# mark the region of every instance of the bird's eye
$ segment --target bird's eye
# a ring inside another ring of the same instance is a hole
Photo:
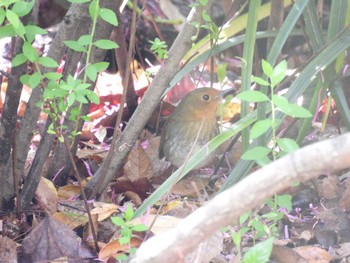
[[[203,100],[208,101],[210,100],[210,96],[207,94],[206,94],[202,96]]]

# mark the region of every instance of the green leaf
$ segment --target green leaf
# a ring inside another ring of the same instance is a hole
[[[35,72],[29,77],[28,82],[29,87],[33,89],[37,87],[41,81],[41,74],[39,72]]]
[[[22,84],[28,85],[29,79],[29,78],[32,76],[28,74],[24,74],[20,76],[20,80]]]
[[[285,78],[287,70],[287,62],[284,60],[283,59],[273,70],[273,72],[270,78],[271,79],[271,83],[272,87],[274,87],[278,84]]]
[[[27,60],[26,55],[25,57],[23,53],[16,55],[12,60],[12,67],[15,67],[20,65],[26,62]]]
[[[6,17],[13,27],[14,30],[23,40],[24,36],[25,30],[23,25],[16,13],[8,9],[6,11]]]
[[[54,72],[49,72],[45,74],[44,73],[44,77],[48,78],[47,79],[56,81],[62,78],[62,74]]]
[[[59,66],[57,62],[53,59],[49,57],[40,57],[39,60],[39,62],[42,66],[50,68],[57,68]]]
[[[87,96],[90,101],[91,102],[98,105],[99,103],[100,105],[100,99],[98,95],[93,91],[92,91],[88,94],[87,95]]]
[[[298,149],[299,149],[299,145],[294,140],[287,138],[281,138],[277,140],[277,144],[281,149],[283,152],[290,153]]]
[[[203,6],[207,5],[208,1],[209,0],[199,0],[199,3]]]
[[[85,97],[85,95],[80,92],[79,93],[75,92],[76,98],[77,101],[84,104],[88,103],[88,101]]]
[[[110,9],[106,8],[101,8],[99,13],[101,18],[108,23],[112,24],[114,26],[118,26],[118,22],[117,17],[114,11]]]
[[[126,261],[130,258],[125,254],[120,254],[115,258],[119,261]]]
[[[227,74],[227,65],[229,64],[225,63],[222,63],[224,64],[219,64],[218,66],[217,73],[218,77],[218,81],[222,84]]]
[[[126,244],[128,244],[130,242],[131,238],[131,236],[122,236],[122,237],[118,239],[119,243],[123,245]]]
[[[0,39],[4,38],[5,37],[12,37],[16,35],[16,32],[14,30],[12,25],[4,25],[6,26],[1,26],[0,29]]]
[[[74,86],[69,85],[65,84],[62,84],[58,87],[60,87],[60,89],[68,91],[70,91],[74,89]]]
[[[290,110],[289,109],[289,103],[287,99],[285,97],[277,95],[272,95],[272,101],[276,107],[280,108],[282,112]]]
[[[139,232],[143,232],[148,230],[148,227],[146,225],[142,224],[139,224],[131,227],[132,231]]]
[[[252,140],[260,136],[266,132],[270,127],[271,129],[272,124],[271,119],[268,119],[264,120],[258,121],[252,126],[250,134],[250,139]]]
[[[82,84],[78,84],[75,89],[76,91],[80,90],[84,90],[90,87],[92,85],[89,83],[80,83]]]
[[[111,217],[111,219],[112,223],[118,226],[125,226],[125,224],[124,220],[120,217],[119,217],[113,216],[115,217]]]
[[[266,95],[259,91],[244,91],[240,93],[235,97],[242,100],[252,102],[262,102],[269,101],[269,99]]]
[[[202,18],[204,21],[209,22],[211,21],[211,18],[209,14],[204,10],[203,10],[202,14]]]
[[[75,95],[73,92],[69,94],[67,98],[67,105],[68,107],[72,106],[75,101]]]
[[[16,3],[12,6],[12,11],[16,13],[19,17],[22,17],[30,13],[34,5],[34,1],[20,1]]]
[[[119,46],[114,42],[113,41],[104,39],[105,40],[99,40],[93,43],[93,45],[94,45],[99,48],[102,49],[106,50],[111,49],[118,48]]]
[[[23,53],[28,59],[29,61],[34,62],[38,60],[38,53],[36,49],[29,43],[24,41],[22,49]]]
[[[88,45],[92,43],[92,36],[90,35],[82,35],[82,37],[81,35],[77,41],[81,46],[83,46]]]
[[[92,0],[92,1],[89,6],[89,13],[92,19],[96,19],[98,14],[99,14],[99,8],[100,10],[99,3],[99,2],[95,0]]]
[[[268,239],[263,241],[257,244],[248,250],[245,254],[243,258],[243,262],[246,263],[257,263],[255,262],[263,263],[268,262],[271,254],[272,252],[274,238],[270,238]]]
[[[257,77],[253,76],[252,79],[252,81],[262,86],[270,86],[270,83],[267,81],[259,77]]]
[[[266,76],[271,77],[273,73],[273,68],[267,61],[263,59],[262,62],[262,66],[263,72],[264,72]]]
[[[245,221],[246,223],[246,220],[250,217],[251,213],[251,211],[247,212],[240,216],[239,221],[240,225],[242,225]]]
[[[257,160],[261,159],[269,154],[271,151],[269,148],[265,147],[255,147],[251,149],[249,149],[243,154],[241,158],[245,160]]]
[[[290,195],[284,194],[286,195],[276,195],[276,200],[277,204],[279,207],[287,209],[289,211],[293,210],[292,209],[292,196]]]
[[[25,28],[25,31],[27,35],[30,34],[35,36],[36,35],[42,35],[47,34],[47,31],[37,26],[33,25],[27,25],[23,28]]]
[[[85,71],[87,75],[92,82],[96,81],[97,77],[97,72],[94,66],[90,64],[86,67]]]
[[[2,25],[6,17],[6,14],[5,9],[1,8],[0,9],[0,24]]]
[[[133,209],[131,205],[128,205],[128,206],[125,212],[124,217],[127,222],[131,220],[133,216],[134,212],[133,213]]]
[[[71,49],[78,52],[86,52],[86,51],[85,47],[80,44],[76,41],[72,41],[70,40],[68,41],[64,41],[64,44]]]
[[[302,107],[295,104],[289,104],[289,110],[288,114],[286,111],[285,113],[293,117],[302,118],[311,118],[312,116],[312,114],[306,109]]]
[[[109,65],[109,63],[107,62],[98,62],[92,65],[94,66],[94,67],[97,72],[101,72],[107,69]]]

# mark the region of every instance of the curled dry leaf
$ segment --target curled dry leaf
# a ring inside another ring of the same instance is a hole
[[[111,204],[100,202],[95,202],[93,203],[94,207],[91,211],[91,214],[94,214],[98,216],[98,222],[100,222],[108,218],[117,211],[117,210],[119,206],[115,205],[116,204]]]
[[[137,238],[131,238],[130,245],[129,244],[125,244],[123,245],[118,242],[120,241],[115,240],[110,242],[100,250],[98,257],[99,259],[104,261],[105,263],[111,257],[115,258],[116,257],[121,254],[124,253],[128,252],[129,249],[135,247],[139,247],[142,242],[143,241]]]

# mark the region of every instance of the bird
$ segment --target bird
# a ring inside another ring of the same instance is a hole
[[[183,164],[194,154],[219,133],[219,128],[216,117],[221,95],[219,90],[212,88],[199,88],[190,92],[184,97],[165,123],[161,135],[159,149],[159,158],[162,159],[164,158],[174,166],[179,167]],[[195,170],[209,165],[215,160],[215,151],[206,156],[205,159],[193,168]]]

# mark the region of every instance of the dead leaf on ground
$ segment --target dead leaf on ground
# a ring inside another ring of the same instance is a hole
[[[132,182],[133,182],[140,179],[141,178],[146,178],[148,179],[152,177],[152,169],[150,161],[147,155],[142,147],[141,148],[140,142],[137,142],[128,155],[127,160],[123,168],[125,177]]]
[[[131,238],[130,245],[129,244],[125,244],[123,245],[118,242],[120,241],[115,240],[110,242],[100,250],[98,257],[99,259],[104,261],[105,263],[111,257],[115,258],[116,257],[121,254],[124,253],[128,252],[130,248],[137,247],[141,246],[142,240],[136,238]]]
[[[331,258],[334,260],[340,260],[344,258],[346,258],[350,256],[350,243],[348,242],[349,243],[344,243],[340,244],[336,247],[331,249],[331,251],[330,252],[333,257]]]
[[[223,234],[219,231],[217,231],[210,237],[198,245],[195,250],[185,257],[185,263],[199,262],[204,263],[208,263],[215,257],[220,254],[223,249]]]
[[[98,216],[98,222],[100,222],[110,217],[112,214],[116,213],[119,206],[118,206],[114,204],[110,204],[101,202],[96,202],[96,201],[93,203],[94,207],[91,211],[91,214],[94,214]]]
[[[317,185],[318,196],[322,197],[326,199],[331,199],[338,198],[340,197],[343,190],[340,184],[339,178],[336,176],[326,176],[321,179],[317,179]]]
[[[285,246],[277,245],[274,244],[272,254],[272,258],[278,262],[281,263],[307,263],[307,261],[298,253],[292,249]]]
[[[313,246],[302,246],[304,247],[299,247],[292,249],[295,251],[299,254],[309,263],[327,263],[331,261],[332,260],[332,256],[325,250],[319,247]]]
[[[67,200],[71,199],[75,197],[78,197],[81,193],[80,187],[75,185],[68,185],[58,188],[58,196],[59,200]]]
[[[5,236],[0,236],[0,261],[2,262],[13,263],[17,263],[17,244],[11,239]]]
[[[339,202],[339,207],[344,210],[346,211],[350,210],[350,180],[348,179],[346,179],[343,183],[343,184],[345,187],[345,189]]]
[[[199,197],[201,192],[207,186],[209,182],[209,178],[202,178],[194,176],[193,177],[187,178],[187,177],[183,179],[178,182],[172,187],[171,192],[172,194],[176,194],[182,196]]]
[[[79,254],[80,242],[78,236],[76,236],[75,232],[62,223],[50,216],[48,216],[40,222],[38,226],[34,228],[28,236],[23,240],[22,245],[24,253],[32,262],[43,261],[48,261],[63,257],[79,258]]]
[[[200,206],[197,202],[189,201],[174,201],[166,204],[163,208],[161,213],[164,214],[172,216],[174,216],[177,218],[184,218],[191,214],[192,213]]]
[[[87,216],[68,212],[58,212],[53,215],[54,218],[68,226],[70,229],[74,229],[80,226],[82,226],[86,224],[89,221]]]
[[[36,191],[35,196],[37,201],[43,209],[52,215],[53,214],[57,211],[58,195],[56,189],[51,181],[43,177],[41,177],[38,187]]]
[[[143,224],[149,227],[152,225],[152,229],[150,229],[151,232],[157,235],[177,226],[182,219],[177,218],[173,216],[169,216],[159,215],[158,216],[154,215],[150,215],[148,216],[136,218],[130,221],[130,224],[134,225]],[[152,222],[155,221],[154,223]]]

